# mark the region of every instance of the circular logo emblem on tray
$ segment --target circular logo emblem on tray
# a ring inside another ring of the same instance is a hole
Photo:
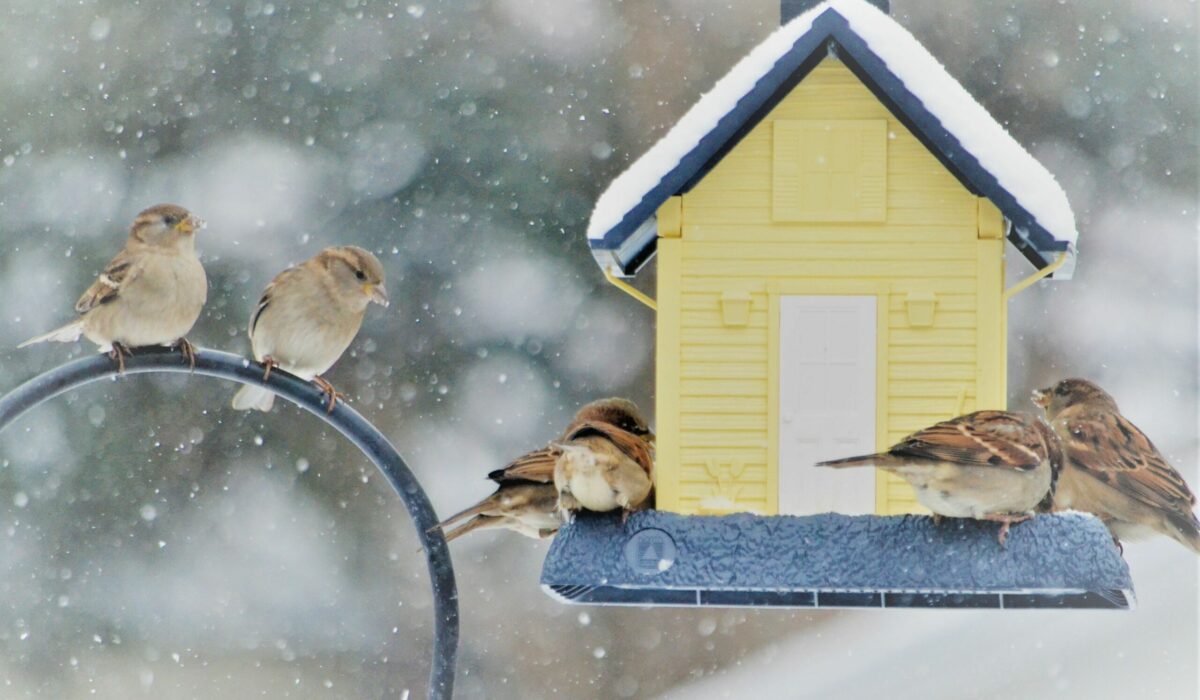
[[[624,550],[627,563],[634,572],[643,575],[656,575],[671,568],[675,562],[677,555],[677,547],[669,534],[661,529],[647,528],[636,532],[626,543]]]

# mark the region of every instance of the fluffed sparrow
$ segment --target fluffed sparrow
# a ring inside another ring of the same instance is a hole
[[[254,358],[265,365],[264,381],[275,366],[303,379],[314,381],[329,397],[328,410],[332,412],[339,394],[330,383],[321,377],[337,361],[353,340],[360,328],[368,305],[373,302],[387,307],[388,297],[384,283],[384,270],[379,260],[370,252],[355,246],[328,247],[312,258],[277,275],[266,288],[251,318],[249,332]],[[274,394],[265,387],[248,385],[241,388],[231,401],[234,409],[269,411],[273,406]]]
[[[194,247],[194,234],[204,223],[179,205],[161,204],[141,211],[133,222],[124,248],[109,263],[93,284],[84,292],[74,306],[79,318],[53,331],[27,340],[18,348],[45,341],[74,342],[82,335],[113,357],[123,372],[125,355],[132,348],[157,345],[177,345],[194,366],[194,349],[185,337],[198,318],[207,298],[207,279]]]
[[[438,526],[445,528],[470,517],[465,524],[445,534],[448,540],[476,529],[505,528],[533,537],[545,538],[554,534],[562,524],[566,510],[578,510],[581,505],[569,491],[571,486],[583,484],[584,491],[591,493],[593,481],[603,483],[604,498],[599,501],[589,500],[591,510],[606,511],[621,507],[617,498],[634,508],[646,504],[651,488],[654,437],[634,404],[622,399],[605,399],[592,402],[580,409],[559,440],[544,448],[527,453],[487,476],[499,485],[497,490],[479,503],[447,519]],[[592,467],[581,471],[576,468],[580,455],[594,452],[595,456],[581,461],[603,462],[613,468],[610,474],[598,474]],[[560,509],[562,489],[555,480],[561,463],[564,481],[569,483],[565,498],[570,508]]]
[[[572,425],[559,441],[549,447],[557,453],[553,473],[553,480],[559,496],[558,506],[564,517],[569,518],[581,508],[598,513],[621,509],[624,515],[648,506],[653,484],[654,436],[636,405],[625,399],[611,398],[590,402],[578,412]]]
[[[938,516],[979,519],[1000,522],[999,542],[1004,545],[1010,525],[1029,519],[1033,512],[1049,512],[1063,457],[1058,439],[1046,424],[1034,416],[986,409],[939,423],[910,435],[885,452],[822,462],[818,466],[843,467],[874,466],[902,477],[914,487],[918,501]]]
[[[1144,434],[1121,414],[1114,399],[1094,383],[1083,379],[1065,379],[1049,388],[1033,392],[1033,401],[1044,409],[1052,427],[1061,439],[1066,457],[1066,464],[1054,499],[1056,507],[1093,513],[1104,521],[1116,540],[1137,539],[1156,532],[1171,537],[1200,554],[1200,525],[1193,511],[1196,499],[1179,473],[1172,467]]]

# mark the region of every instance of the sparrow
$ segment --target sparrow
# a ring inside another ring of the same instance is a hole
[[[1072,509],[1092,513],[1105,522],[1119,547],[1121,539],[1134,539],[1155,533],[1164,534],[1200,554],[1200,522],[1193,511],[1196,499],[1184,480],[1140,430],[1122,415],[1114,399],[1096,384],[1084,379],[1065,379],[1051,387],[1033,392],[1033,402],[1044,409],[1051,426],[1061,439],[1066,457],[1066,465],[1054,500],[1057,509]]]
[[[621,508],[623,521],[630,513],[648,506],[653,486],[654,453],[653,448],[655,437],[635,404],[625,399],[611,398],[590,402],[578,412],[572,425],[559,441],[549,446],[558,453],[554,464],[553,481],[558,493],[558,506],[564,520],[571,520],[578,511],[607,512]]]
[[[439,524],[442,529],[468,518],[467,522],[445,535],[448,541],[476,529],[505,528],[533,537],[545,538],[553,535],[569,515],[581,508],[603,512],[621,507],[627,512],[648,504],[652,483],[654,435],[633,403],[623,399],[611,398],[591,402],[580,409],[559,439],[540,449],[527,453],[487,476],[499,485],[495,492],[476,505],[452,516]],[[586,497],[580,500],[573,491],[577,487]],[[602,492],[598,498],[591,498],[593,490]]]
[[[355,246],[328,247],[309,260],[281,272],[268,284],[251,317],[248,330],[254,358],[264,365],[263,381],[267,381],[273,368],[279,368],[303,379],[312,381],[328,395],[328,411],[332,413],[337,399],[342,396],[322,375],[336,362],[353,340],[360,328],[368,305],[373,302],[386,307],[389,303],[382,264],[372,253]],[[233,396],[232,405],[234,409],[271,411],[275,394],[265,387],[246,385]]]
[[[46,341],[75,342],[81,335],[95,343],[117,361],[119,370],[124,372],[124,357],[133,348],[156,345],[177,346],[194,368],[194,346],[184,338],[198,318],[207,298],[207,278],[194,247],[194,235],[205,223],[179,205],[161,204],[143,210],[134,219],[124,248],[111,260],[96,280],[76,302],[77,319],[59,328],[21,343],[20,348]]]
[[[475,505],[448,518],[438,525],[445,531],[445,539],[449,542],[473,530],[507,529],[535,539],[547,539],[553,536],[562,524],[562,518],[558,508],[558,494],[553,482],[541,482],[518,477],[506,478],[504,468],[491,473],[487,476],[498,484],[496,491]],[[445,529],[463,520],[467,521],[452,530]]]
[[[971,518],[1002,523],[998,537],[1000,545],[1004,546],[1010,526],[1031,518],[1034,512],[1049,512],[1063,460],[1059,439],[1044,422],[1034,416],[995,410],[983,410],[942,422],[908,436],[885,452],[822,462],[817,466],[837,467],[873,466],[902,477],[914,487],[918,501],[934,513],[936,517]]]

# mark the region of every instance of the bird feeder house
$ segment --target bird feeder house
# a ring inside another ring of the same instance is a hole
[[[879,518],[921,511],[908,484],[876,470],[832,471],[812,467],[819,460],[883,450],[919,428],[974,410],[1006,408],[1007,300],[1039,278],[1070,279],[1075,266],[1077,229],[1066,195],[1053,176],[999,125],[907,30],[866,0],[830,0],[800,13],[806,3],[783,0],[783,25],[730,70],[662,139],[615,180],[598,200],[587,231],[591,251],[608,279],[654,307],[656,315],[656,512],[636,515],[625,523],[580,521],[561,532],[544,568],[543,586],[564,599],[617,603],[836,605],[1004,604],[1002,600],[1124,608],[1131,599],[1128,571],[1100,522],[1088,517],[1045,516],[1014,530],[1006,553],[983,526],[939,534],[925,518]],[[1005,245],[1012,245],[1029,262],[1029,278],[1005,290]],[[1078,569],[1078,553],[1049,546],[1049,532],[1068,531],[1097,567]],[[654,260],[658,266],[656,299],[650,300],[626,282]],[[895,560],[901,550],[924,561],[943,560],[940,568]],[[987,540],[989,565],[981,566],[975,535]],[[980,574],[938,579],[937,571]],[[887,576],[898,567],[923,576]]]

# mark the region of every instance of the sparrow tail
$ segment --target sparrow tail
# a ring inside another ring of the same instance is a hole
[[[464,524],[452,530],[445,533],[445,540],[449,542],[475,530],[484,529],[490,529],[504,526],[505,522],[505,518],[501,516],[476,515]]]
[[[1194,513],[1189,512],[1168,515],[1168,521],[1174,531],[1172,534],[1175,539],[1195,552],[1200,555],[1200,523]]]
[[[83,329],[83,319],[78,319],[59,328],[42,335],[37,336],[23,342],[16,347],[23,348],[33,344],[49,341],[60,342],[75,342],[82,335]]]
[[[247,410],[254,409],[265,412],[269,412],[273,406],[275,395],[272,391],[263,387],[251,385],[245,385],[234,395],[231,404],[235,410]]]
[[[886,467],[894,466],[895,458],[891,455],[887,453],[878,453],[844,458],[819,462],[815,466],[839,468],[866,466]]]
[[[436,526],[445,530],[450,526],[455,524],[471,516],[479,516],[494,507],[493,496],[489,496],[475,505],[452,515],[441,522]]]

